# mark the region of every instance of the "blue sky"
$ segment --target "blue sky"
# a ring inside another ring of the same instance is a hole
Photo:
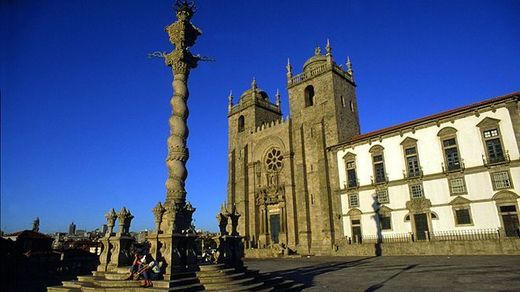
[[[147,52],[172,50],[163,27],[174,21],[173,1],[103,1],[99,0],[41,1],[8,1],[0,3],[1,173],[1,229],[9,232],[31,227],[32,220],[39,215],[43,232],[65,231],[72,220],[81,229],[93,229],[104,223],[103,215],[109,208],[126,206],[135,215],[132,230],[153,229],[152,207],[165,197],[164,182],[167,174],[165,163],[172,75],[161,59],[147,59]],[[188,198],[197,209],[195,216],[197,228],[217,230],[215,215],[226,194],[227,173],[227,97],[230,89],[236,97],[249,87],[253,76],[272,99],[277,88],[281,89],[284,114],[288,116],[285,69],[287,58],[291,58],[295,73],[299,73],[303,64],[313,53],[316,43],[324,47],[326,39],[330,38],[335,60],[342,64],[350,56],[354,65],[362,133],[496,96],[520,90],[520,1],[277,1],[200,1],[193,22],[205,32],[191,51],[215,58],[217,62],[203,63],[190,75],[190,117]]]

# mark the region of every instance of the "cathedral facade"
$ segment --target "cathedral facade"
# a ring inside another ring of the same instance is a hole
[[[239,230],[246,240],[246,248],[260,248],[281,244],[301,253],[319,253],[323,250],[330,250],[338,235],[343,237],[338,214],[339,197],[333,195],[333,189],[338,188],[330,183],[337,182],[336,166],[332,164],[327,149],[332,146],[347,141],[352,137],[359,134],[359,123],[353,74],[349,61],[345,69],[334,62],[329,43],[324,54],[316,47],[314,56],[306,61],[300,74],[293,75],[291,64],[287,64],[287,87],[291,118],[283,118],[280,103],[280,94],[276,93],[276,102],[271,102],[267,94],[258,87],[255,79],[235,105],[230,95],[228,116],[229,158],[228,202],[235,205],[241,214]]]
[[[282,116],[278,91],[273,104],[265,92],[258,87],[255,79],[235,105],[230,94],[228,113],[229,172],[227,201],[240,212],[239,232],[245,239],[246,248],[264,249],[279,245],[301,254],[322,254],[367,255],[373,253],[368,245],[361,249],[364,243],[406,243],[390,250],[396,254],[442,254],[451,253],[454,249],[448,245],[430,245],[443,248],[435,250],[413,242],[435,241],[480,241],[483,245],[468,253],[508,253],[507,248],[518,251],[520,246],[519,212],[520,192],[520,93],[514,93],[365,134],[360,132],[353,71],[349,59],[344,67],[334,63],[330,46],[327,42],[325,55],[316,47],[314,55],[305,62],[301,73],[294,75],[291,65],[287,63],[287,87],[290,111],[288,119]]]

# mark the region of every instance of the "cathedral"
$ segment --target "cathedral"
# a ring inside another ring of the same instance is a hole
[[[287,86],[290,112],[287,118],[282,115],[279,91],[273,103],[254,81],[235,104],[230,94],[228,108],[228,204],[234,205],[240,214],[239,231],[244,238],[246,249],[268,250],[274,247],[283,247],[299,254],[326,255],[372,255],[374,251],[367,243],[386,243],[387,254],[481,254],[518,252],[520,245],[519,213],[520,189],[520,93],[516,92],[368,133],[360,134],[354,76],[350,60],[343,66],[335,63],[328,40],[324,54],[318,46],[313,56],[305,62],[301,73],[293,74],[291,63],[287,63]],[[420,242],[443,241],[442,245],[431,244],[425,247]],[[476,242],[480,244],[473,249],[469,248]],[[466,247],[457,252],[458,245]]]
[[[330,163],[331,157],[327,150],[331,146],[347,141],[352,137],[359,134],[359,124],[353,72],[349,61],[345,69],[334,62],[329,42],[324,55],[318,47],[312,57],[305,62],[302,73],[294,74],[291,65],[287,64],[287,86],[290,110],[290,117],[284,119],[280,105],[280,94],[276,93],[276,102],[272,103],[267,94],[258,87],[255,79],[235,105],[230,95],[228,118],[229,159],[228,202],[236,205],[237,210],[241,213],[240,232],[246,239],[246,248],[262,248],[275,244],[282,244],[301,253],[319,253],[323,250],[330,250],[338,235],[343,237],[336,207],[339,203],[339,197],[332,195],[337,174],[335,165]]]

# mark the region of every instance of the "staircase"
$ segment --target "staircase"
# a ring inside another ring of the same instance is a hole
[[[129,268],[125,267],[119,268],[117,272],[110,273],[94,271],[92,276],[78,276],[76,281],[62,281],[63,286],[48,287],[47,292],[54,292],[105,291],[128,291],[132,292],[159,291],[200,291],[204,290],[215,291],[301,291],[304,286],[291,280],[287,280],[281,277],[265,273],[261,273],[243,268],[238,268],[228,267],[222,264],[212,264],[208,265],[200,265],[200,271],[175,274],[174,280],[159,280],[153,281],[153,287],[147,288],[140,287],[141,281],[124,280],[129,274]]]

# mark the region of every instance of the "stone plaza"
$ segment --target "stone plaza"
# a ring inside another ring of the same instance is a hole
[[[310,257],[275,259],[253,260],[246,261],[248,267],[281,276],[295,281],[304,285],[304,291],[469,291],[520,291],[520,256],[401,256],[399,257]]]

